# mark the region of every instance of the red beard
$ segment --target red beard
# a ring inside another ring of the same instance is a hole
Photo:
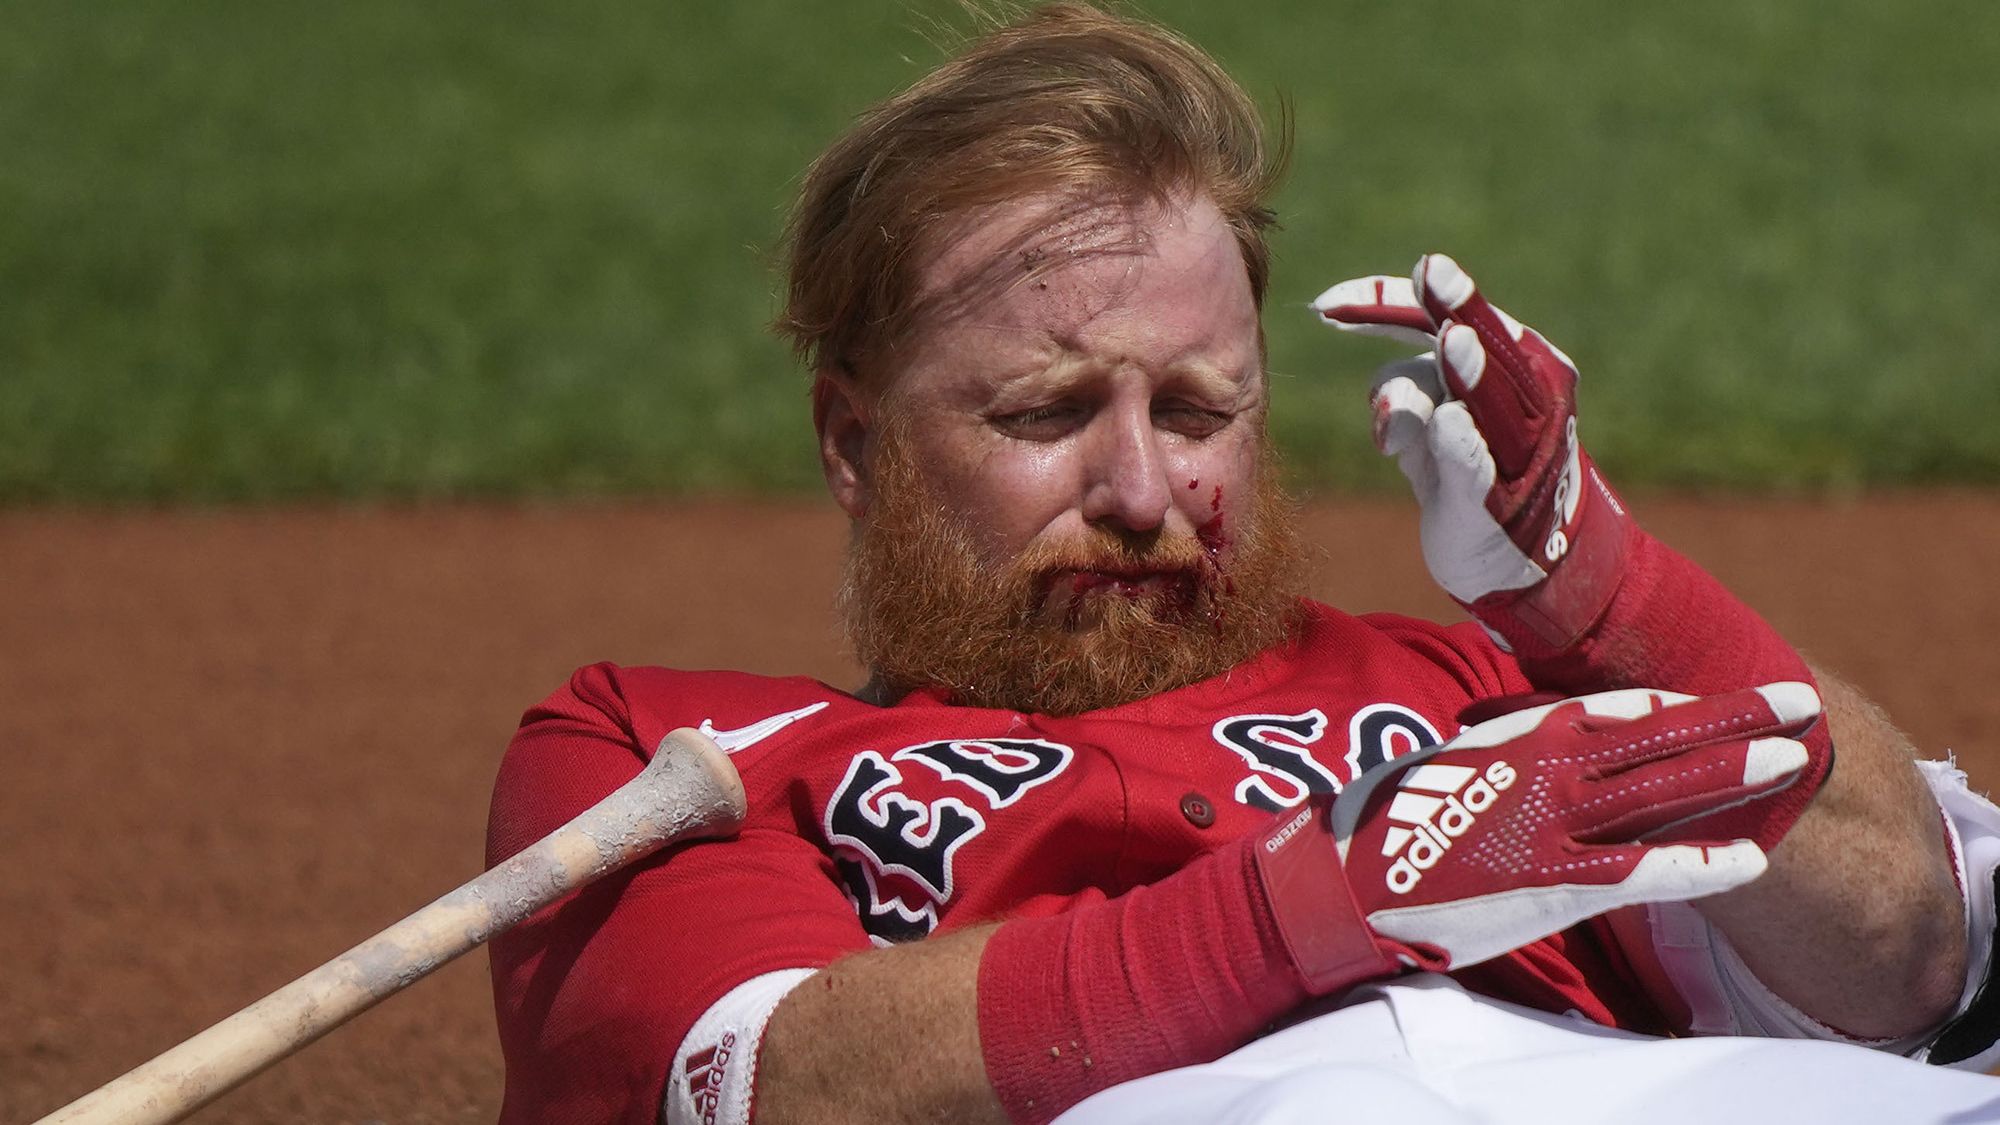
[[[941,505],[899,441],[889,440],[878,459],[874,502],[849,551],[841,601],[854,654],[874,675],[873,689],[891,699],[921,687],[942,687],[964,705],[1063,715],[1115,706],[1209,678],[1286,639],[1299,621],[1298,581],[1304,567],[1292,503],[1275,481],[1275,467],[1267,456],[1254,504],[1242,528],[1223,528],[1219,519],[1196,536],[1120,532],[1093,526],[1081,540],[1036,544],[995,571],[978,560],[965,524]]]

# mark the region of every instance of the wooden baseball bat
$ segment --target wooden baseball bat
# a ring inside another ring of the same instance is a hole
[[[151,1125],[179,1121],[247,1079],[392,994],[515,925],[548,904],[673,842],[733,834],[746,814],[742,783],[725,753],[701,732],[683,727],[668,734],[641,774],[550,835],[322,966],[37,1122],[41,1125]]]

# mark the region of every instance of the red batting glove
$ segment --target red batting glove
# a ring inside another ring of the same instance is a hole
[[[1409,340],[1434,350],[1416,362],[1393,366],[1374,389],[1375,442],[1384,453],[1396,457],[1422,508],[1422,544],[1427,565],[1440,585],[1515,651],[1559,651],[1569,647],[1601,618],[1617,590],[1634,525],[1577,440],[1575,410],[1576,367],[1557,347],[1489,303],[1454,260],[1436,253],[1419,260],[1412,280],[1380,276],[1346,281],[1325,291],[1312,303],[1325,322],[1345,330]]]
[[[1815,724],[1821,710],[1817,694],[1806,684],[1786,682],[1700,699],[1640,689],[1626,689],[1552,703],[1487,721],[1440,746],[1395,759],[1357,779],[1331,803],[1310,804],[1269,831],[1254,856],[1259,876],[1290,959],[1311,991],[1323,995],[1412,966],[1437,971],[1464,967],[1511,951],[1607,911],[1637,903],[1694,899],[1747,884],[1766,870],[1766,852],[1750,839],[1718,838],[1704,819],[1791,786],[1809,757],[1796,738]]]

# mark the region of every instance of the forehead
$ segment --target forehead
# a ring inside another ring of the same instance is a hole
[[[1236,364],[1258,349],[1257,314],[1239,244],[1223,215],[1205,198],[1105,202],[1057,196],[1034,196],[973,211],[945,228],[935,250],[920,267],[918,307],[906,357],[919,370],[941,349],[958,352],[957,362],[993,348],[995,361],[1014,350],[1114,351],[1137,362],[1195,353],[1219,363]]]

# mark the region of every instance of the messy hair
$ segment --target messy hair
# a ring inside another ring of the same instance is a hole
[[[775,326],[810,368],[838,367],[852,374],[905,339],[917,314],[918,270],[949,221],[973,210],[1036,194],[1133,202],[1204,196],[1222,213],[1240,247],[1254,299],[1261,309],[1270,271],[1266,232],[1276,221],[1267,201],[1282,174],[1289,130],[1267,148],[1255,104],[1213,58],[1166,28],[1075,2],[1051,3],[988,33],[904,91],[868,109],[809,167],[787,228],[787,299]]]

